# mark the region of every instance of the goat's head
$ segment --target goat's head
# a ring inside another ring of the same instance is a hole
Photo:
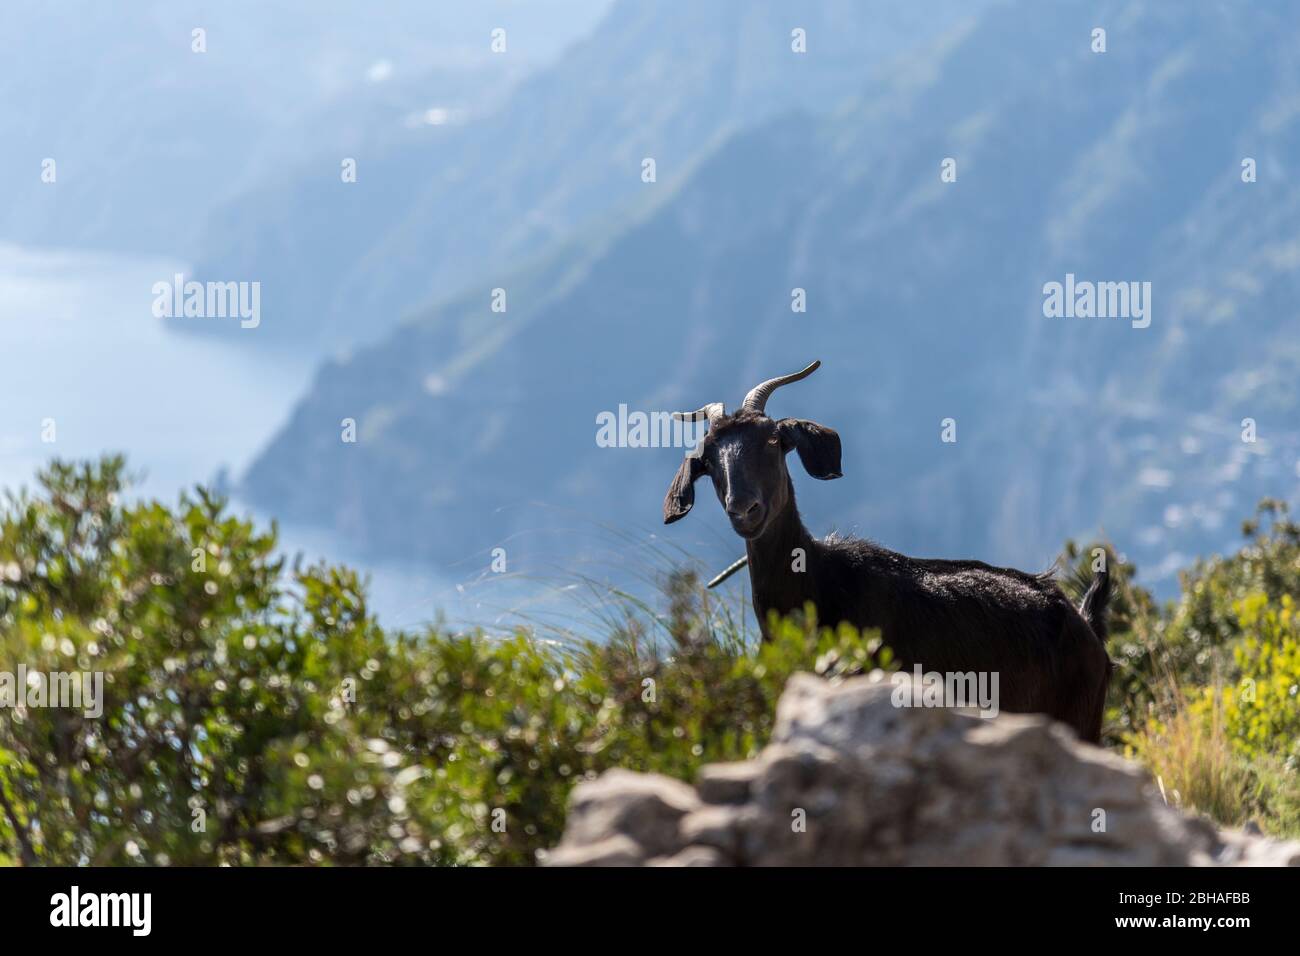
[[[766,415],[766,401],[777,388],[808,376],[820,366],[819,360],[799,372],[765,381],[750,391],[738,411],[728,416],[721,403],[713,403],[691,413],[674,413],[677,418],[693,421],[707,420],[710,428],[701,442],[687,455],[670,486],[664,504],[664,523],[670,523],[687,515],[694,503],[694,482],[706,473],[711,478],[717,495],[735,531],[747,540],[759,537],[772,520],[790,505],[789,480],[784,457],[789,451],[796,450],[805,469],[816,479],[840,478],[841,445],[837,432],[813,422],[795,419],[773,420]]]

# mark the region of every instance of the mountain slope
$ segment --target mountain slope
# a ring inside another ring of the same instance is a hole
[[[0,239],[16,243],[91,248],[183,258],[196,256],[203,223],[214,206],[330,147],[330,165],[337,179],[339,143],[359,124],[373,143],[399,100],[404,116],[431,94],[477,106],[503,83],[545,63],[597,16],[609,0],[455,0],[433,4],[420,0],[391,0],[381,13],[345,0],[296,0],[273,4],[252,0],[137,0],[128,4],[64,0],[57,3],[5,3],[0,25]],[[517,31],[516,53],[505,66],[485,46],[489,29],[507,22]],[[42,181],[42,164],[48,157],[57,163],[56,183]],[[205,51],[194,52],[192,30],[205,30]]]
[[[1046,566],[1064,537],[1107,528],[1126,552],[1158,573],[1170,556],[1222,547],[1260,493],[1294,494],[1300,449],[1294,222],[1300,193],[1286,173],[1297,135],[1292,55],[1300,40],[1300,12],[1261,12],[1238,3],[1174,11],[1161,4],[1024,4],[998,6],[951,31],[909,66],[868,85],[853,105],[828,117],[792,112],[732,135],[680,182],[657,184],[656,202],[618,231],[574,239],[513,278],[483,284],[406,324],[378,345],[323,368],[286,429],[247,474],[246,493],[287,517],[331,525],[373,552],[435,562],[470,561],[507,541],[544,560],[575,561],[575,522],[653,529],[680,450],[596,447],[596,414],[626,405],[648,411],[738,400],[754,382],[821,357],[825,368],[772,401],[774,414],[816,418],[843,435],[845,480],[815,484],[791,463],[807,524],[820,533],[835,524],[913,553],[970,556],[1027,567]],[[1153,320],[1045,318],[1043,286],[1070,273],[1082,280],[1152,282]],[[718,562],[740,548],[701,488],[701,507],[665,537]],[[1091,53],[1088,36],[1098,22],[1108,25],[1109,53]],[[489,311],[491,285],[509,290],[506,316]],[[361,423],[356,445],[338,441],[342,417]],[[1240,181],[1242,156],[1259,159],[1259,182]],[[791,313],[791,289],[807,289],[808,313]],[[1260,441],[1241,442],[1242,418],[1257,419]],[[943,158],[957,158],[957,182],[939,181]],[[940,441],[941,421],[956,419],[957,442]]]
[[[409,311],[457,293],[472,281],[501,279],[550,245],[642,201],[642,160],[654,158],[660,183],[677,182],[728,133],[793,108],[828,110],[872,75],[987,1],[941,0],[924,6],[830,0],[794,12],[781,0],[725,0],[704,4],[656,4],[619,0],[593,34],[564,53],[550,68],[528,78],[497,111],[421,130],[395,144],[365,144],[358,153],[358,183],[340,184],[337,160],[287,168],[219,209],[206,228],[203,254],[195,270],[201,278],[261,277],[267,319],[253,345],[270,336],[327,346],[375,339]],[[806,30],[808,53],[791,53],[791,30]],[[447,106],[431,90],[430,107]],[[220,334],[223,330],[204,324],[197,329]],[[510,48],[495,61],[510,63]]]

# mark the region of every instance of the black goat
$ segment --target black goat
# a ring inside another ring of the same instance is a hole
[[[790,613],[812,602],[823,624],[847,622],[861,629],[876,628],[903,668],[948,673],[998,673],[1001,710],[1045,713],[1071,726],[1085,741],[1099,742],[1103,710],[1112,667],[1104,647],[1110,580],[1105,568],[1097,574],[1077,610],[1048,573],[1035,575],[973,561],[917,559],[890,551],[867,541],[831,536],[821,541],[812,537],[801,522],[784,456],[794,449],[808,473],[818,479],[840,478],[841,443],[837,432],[808,420],[770,419],[765,412],[766,400],[777,388],[810,375],[821,363],[815,362],[801,372],[767,381],[752,389],[737,412],[728,416],[719,402],[678,418],[709,421],[709,432],[683,462],[664,499],[664,523],[680,520],[694,505],[694,481],[707,473],[735,531],[745,539],[755,611],[766,636],[768,612]]]

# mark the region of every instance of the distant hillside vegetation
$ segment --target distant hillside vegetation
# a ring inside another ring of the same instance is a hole
[[[1164,3],[1019,3],[982,7],[873,80],[836,60],[815,87],[854,102],[828,115],[793,110],[747,124],[707,148],[668,117],[760,118],[738,86],[730,102],[655,100],[678,86],[656,82],[646,94],[640,71],[703,68],[690,33],[652,54],[641,37],[626,74],[603,60],[616,52],[593,39],[522,100],[537,111],[532,120],[503,114],[480,172],[428,207],[411,207],[412,223],[462,251],[420,259],[427,276],[448,285],[447,264],[503,244],[460,290],[369,347],[325,365],[281,433],[244,477],[244,492],[278,515],[334,528],[376,555],[472,564],[507,539],[548,561],[572,552],[548,511],[653,532],[677,451],[596,447],[596,415],[625,405],[649,411],[737,401],[757,381],[823,359],[819,375],[781,393],[772,411],[820,420],[844,436],[844,480],[827,484],[795,479],[810,529],[858,532],[908,552],[1042,568],[1064,537],[1107,530],[1165,594],[1190,556],[1234,546],[1235,517],[1266,493],[1294,496],[1300,450],[1300,335],[1296,306],[1298,181],[1289,169],[1300,127],[1288,104],[1300,93],[1287,51],[1300,39],[1300,10],[1235,3],[1174,8]],[[567,176],[593,175],[618,179],[640,205],[520,262],[551,217],[505,229],[486,194],[565,195]],[[1045,318],[1043,286],[1070,275],[1086,281],[1151,282],[1151,325],[1136,329],[1128,318]],[[705,507],[664,534],[711,562],[729,562],[740,548],[716,508]],[[639,90],[618,127],[579,161],[532,138],[534,125],[586,143],[582,117],[608,115],[626,80]],[[763,65],[772,85],[803,61],[788,52],[787,16],[755,14],[750,22],[782,56]],[[387,267],[406,269],[396,247],[381,245],[357,267],[381,289]],[[622,78],[607,88],[577,87],[579,64]],[[837,51],[867,27],[840,12],[834,42]],[[659,182],[639,182],[641,155],[658,155]],[[1108,24],[1108,52],[1090,50],[1094,24]],[[339,441],[343,418],[359,423],[356,444]],[[357,306],[350,322],[384,321],[384,315]],[[1243,156],[1257,160],[1257,182],[1242,182]],[[792,289],[806,290],[807,312],[791,312]],[[940,181],[941,161],[956,159],[956,182]],[[507,312],[492,311],[492,289],[506,290]],[[941,442],[943,420],[956,421],[956,443]],[[416,255],[435,248],[420,240],[401,247]]]

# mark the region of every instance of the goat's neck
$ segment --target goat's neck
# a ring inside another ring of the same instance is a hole
[[[760,536],[746,543],[754,607],[761,626],[765,627],[768,610],[775,610],[782,614],[801,609],[806,601],[817,603],[815,563],[817,554],[817,543],[804,527],[798,512],[791,482],[786,507],[774,517]]]

